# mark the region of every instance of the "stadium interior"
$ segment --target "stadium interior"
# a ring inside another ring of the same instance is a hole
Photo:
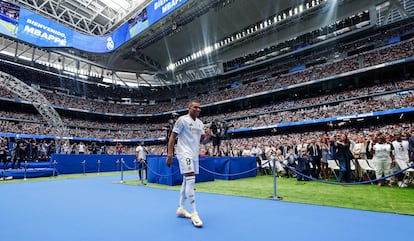
[[[414,0],[0,0],[0,146],[1,240],[62,241],[209,240],[323,240],[329,236],[336,241],[347,241],[354,236],[359,240],[406,240],[414,222]]]
[[[241,0],[133,1],[75,0],[63,1],[49,0],[35,1],[0,1],[3,22],[22,21],[16,14],[24,9],[47,21],[52,21],[65,29],[93,38],[105,38],[120,29],[138,25],[150,15],[149,7],[169,1],[169,6],[158,6],[169,12],[120,45],[108,51],[89,51],[69,46],[47,46],[19,38],[20,29],[16,36],[2,33],[0,37],[0,135],[13,141],[21,138],[49,143],[64,139],[51,152],[73,152],[69,149],[63,151],[63,141],[71,146],[82,142],[108,148],[107,153],[115,153],[117,144],[123,143],[125,153],[133,153],[138,142],[145,141],[153,153],[162,153],[165,148],[166,128],[169,120],[187,112],[188,102],[193,99],[201,100],[202,108],[200,119],[208,126],[213,120],[219,120],[226,126],[225,141],[221,155],[229,155],[254,142],[278,145],[303,141],[307,138],[329,135],[345,131],[354,135],[368,135],[371,131],[390,132],[407,132],[413,127],[414,65],[414,0],[330,0],[260,1]],[[203,154],[211,154],[211,142],[203,146]]]

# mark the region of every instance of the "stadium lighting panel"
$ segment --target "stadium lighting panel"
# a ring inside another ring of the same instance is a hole
[[[214,49],[210,46],[206,47],[204,50],[204,54],[208,54],[212,52],[213,52]]]
[[[24,60],[29,61],[33,60],[31,58],[24,56],[18,56],[18,58]]]
[[[125,10],[131,7],[131,5],[128,1],[122,0],[101,0],[104,4],[110,8],[115,9],[113,10],[117,11],[121,9],[123,9]],[[140,2],[144,2],[144,0],[140,0]]]
[[[213,45],[213,47],[206,47],[202,50],[199,51],[192,54],[187,59],[186,57],[184,62],[179,60],[174,63],[175,67],[178,67],[184,63],[186,63],[201,57],[204,55],[207,55],[220,48],[230,44],[235,41],[239,40],[260,30],[262,30],[272,25],[292,17],[300,14],[309,9],[317,6],[327,1],[327,0],[310,0],[305,4],[303,3],[293,7],[278,14],[273,16],[272,19],[267,19],[238,33],[230,37],[221,40]],[[332,0],[335,6],[338,0]],[[171,70],[168,65],[166,70]]]
[[[175,69],[175,65],[173,64],[171,64],[168,66],[170,70],[174,70]]]
[[[0,52],[0,53],[5,55],[14,57],[15,55],[16,54],[3,50],[1,51]]]

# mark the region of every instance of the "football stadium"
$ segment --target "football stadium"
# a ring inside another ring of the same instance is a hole
[[[233,240],[376,240],[407,239],[414,217],[414,0],[296,0],[292,1],[250,0],[13,0],[0,0],[0,180],[2,241],[38,241]]]

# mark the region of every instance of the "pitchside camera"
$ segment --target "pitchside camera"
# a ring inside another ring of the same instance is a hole
[[[171,114],[171,119],[176,120],[179,116],[179,114],[175,112]]]

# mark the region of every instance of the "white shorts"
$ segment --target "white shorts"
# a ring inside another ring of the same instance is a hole
[[[195,174],[199,174],[199,160],[194,160],[190,158],[177,158],[179,163],[180,173],[183,174],[194,172]]]

